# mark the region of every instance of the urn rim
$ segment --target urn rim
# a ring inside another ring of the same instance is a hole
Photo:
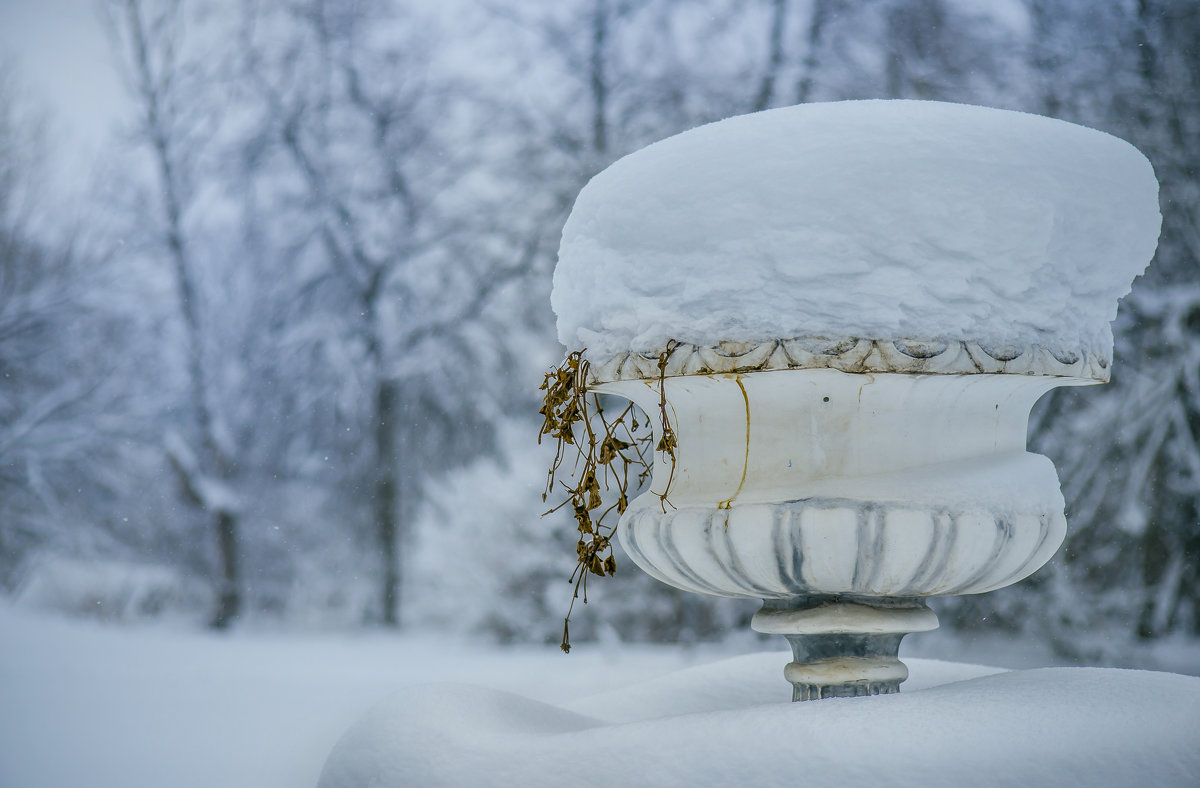
[[[684,342],[672,343],[667,347],[641,351],[627,350],[605,359],[591,359],[589,382],[594,385],[628,380],[647,380],[688,375],[726,374],[795,369],[832,369],[849,373],[872,374],[886,373],[929,374],[1001,374],[1073,378],[1104,383],[1110,380],[1111,359],[1084,348],[1063,348],[1038,345],[1012,346],[990,346],[976,341],[928,339],[891,339],[813,336],[745,342],[724,341],[714,345],[700,345]]]

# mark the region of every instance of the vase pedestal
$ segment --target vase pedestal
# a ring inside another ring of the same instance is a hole
[[[919,599],[878,599],[853,601],[848,599],[816,596],[787,600],[768,600],[754,617],[751,627],[758,632],[783,635],[791,645],[794,661],[785,665],[784,676],[792,684],[794,701],[895,693],[908,676],[907,668],[898,658],[899,644],[906,634],[938,628],[937,616]]]

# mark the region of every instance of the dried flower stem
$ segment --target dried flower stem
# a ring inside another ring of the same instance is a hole
[[[570,652],[569,623],[575,600],[582,596],[587,604],[587,580],[589,575],[608,576],[615,574],[616,566],[612,543],[618,525],[609,518],[615,508],[618,519],[628,507],[630,489],[629,472],[631,466],[640,466],[637,482],[639,486],[650,475],[651,467],[643,452],[650,442],[651,434],[638,420],[636,407],[631,402],[615,419],[606,418],[597,395],[588,390],[589,363],[581,350],[571,352],[558,368],[548,373],[539,389],[545,392],[541,411],[543,422],[538,439],[548,435],[556,441],[556,455],[548,472],[543,502],[553,493],[556,477],[567,496],[543,516],[571,504],[579,536],[576,547],[577,564],[569,579],[573,586],[573,594],[564,623],[562,651]],[[674,473],[676,438],[668,420],[664,381],[667,356],[676,344],[672,341],[659,359],[661,438],[655,450],[667,453],[671,460],[671,473],[666,488],[659,496],[664,506]],[[561,469],[567,458],[569,445],[576,449],[570,483],[562,479]],[[601,476],[605,492],[617,487],[618,499],[605,509],[601,492]]]

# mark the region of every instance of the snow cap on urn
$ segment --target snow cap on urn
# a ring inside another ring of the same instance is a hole
[[[596,363],[625,351],[653,351],[672,339],[701,346],[802,337],[974,342],[990,348],[1041,346],[1059,358],[1091,353],[1107,369],[1117,302],[1153,256],[1161,221],[1154,170],[1137,148],[1109,134],[1054,119],[985,107],[923,101],[853,101],[795,106],[739,116],[684,132],[626,156],[592,179],[579,196],[564,229],[552,294],[560,340],[569,347],[586,347]]]

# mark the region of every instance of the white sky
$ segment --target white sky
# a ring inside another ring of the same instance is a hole
[[[119,116],[127,110],[128,102],[108,49],[107,41],[98,17],[96,0],[0,0],[0,69],[16,63],[18,88],[49,113],[52,130],[48,154],[62,169],[54,174],[56,180],[65,178],[79,188],[95,171],[94,163],[101,148],[114,132]]]

